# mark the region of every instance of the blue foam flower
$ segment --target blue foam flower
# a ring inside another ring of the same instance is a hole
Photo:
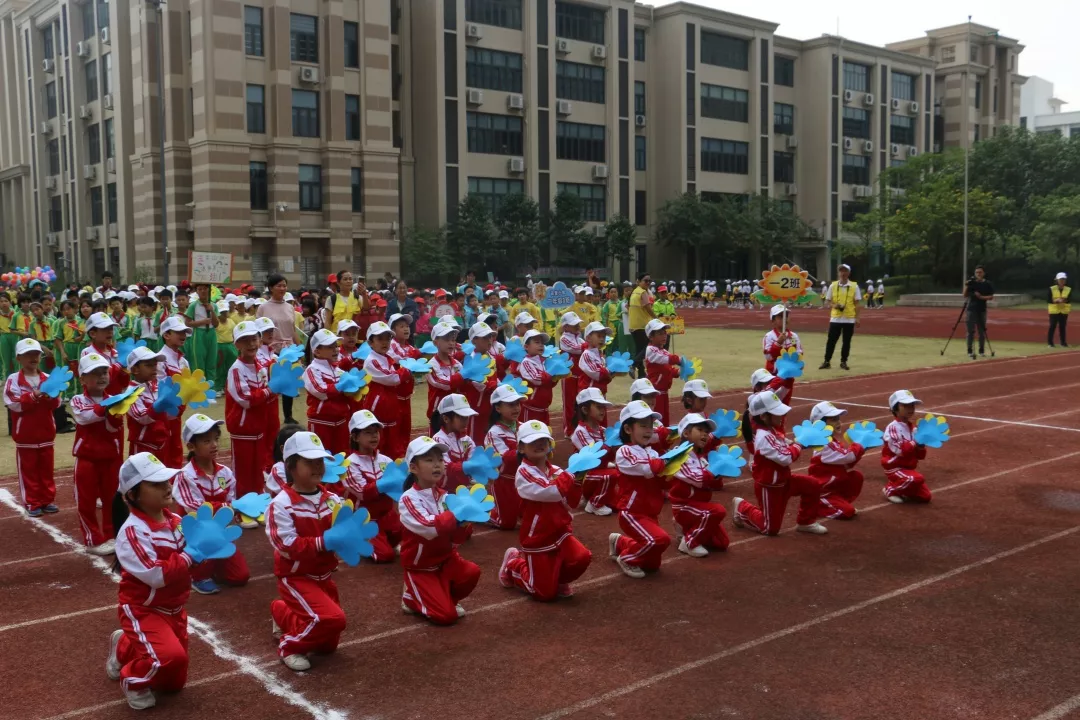
[[[691,443],[684,441],[675,447],[660,456],[660,458],[666,462],[676,459],[688,452],[693,447]]]
[[[404,358],[399,362],[400,366],[412,373],[421,374],[432,372],[432,368],[429,360],[410,358]]]
[[[801,377],[803,373],[804,364],[797,352],[792,351],[780,355],[780,357],[775,361],[776,375],[783,379],[792,379]]]
[[[629,352],[613,352],[606,360],[607,367],[608,371],[614,374],[628,372],[632,366],[633,362]]]
[[[158,383],[158,395],[153,405],[154,411],[165,414],[170,417],[176,417],[179,413],[182,401],[179,395],[179,385],[173,381],[172,377],[166,377]]]
[[[939,448],[950,439],[950,428],[944,417],[927,414],[916,426],[913,437],[916,443],[932,448]]]
[[[116,360],[119,365],[126,367],[129,354],[137,347],[146,347],[147,343],[143,340],[136,341],[132,338],[125,338],[117,343],[116,348],[117,356]]]
[[[72,371],[65,366],[61,366],[54,369],[47,379],[39,385],[39,391],[44,395],[54,398],[58,396],[68,388],[73,377]]]
[[[747,463],[746,459],[742,457],[742,448],[735,446],[728,446],[724,445],[708,455],[708,469],[714,476],[727,477],[739,477],[741,470]]]
[[[527,396],[532,393],[532,389],[522,378],[512,375],[507,375],[500,384],[509,386],[519,395]]]
[[[567,467],[567,471],[574,475],[594,469],[600,466],[607,452],[607,448],[601,443],[592,443],[571,456],[568,461]]]
[[[367,359],[371,351],[370,345],[366,342],[363,342],[351,356],[355,359],[363,361]]]
[[[434,343],[434,342],[429,340],[420,348],[420,352],[425,355],[435,355],[438,353],[438,349]]]
[[[833,430],[832,426],[827,426],[825,422],[821,420],[812,423],[808,420],[804,420],[801,424],[793,428],[793,432],[797,443],[805,447],[823,447],[829,444]]]
[[[844,436],[849,443],[856,443],[860,445],[865,449],[880,447],[883,445],[883,432],[877,429],[875,423],[867,421],[853,423],[847,430]]]
[[[498,477],[500,468],[502,464],[502,457],[494,448],[483,447],[476,449],[473,453],[462,465],[462,471],[475,482],[484,485]]]
[[[741,429],[741,416],[736,410],[720,410],[714,411],[708,418],[716,424],[716,429],[713,433],[714,437],[723,438],[737,437]]]
[[[339,453],[330,458],[324,460],[324,473],[321,482],[325,484],[331,484],[340,482],[341,478],[346,472],[350,463],[344,453]]]
[[[341,375],[338,379],[335,386],[337,390],[345,394],[352,394],[358,392],[367,385],[370,380],[370,375],[365,371],[354,368]]]
[[[369,541],[377,535],[379,530],[377,523],[371,522],[369,512],[364,508],[354,509],[351,502],[346,502],[337,508],[334,513],[331,527],[323,533],[323,544],[326,549],[336,553],[341,560],[350,566],[356,566],[362,557],[371,557],[375,550]]]
[[[506,344],[506,349],[504,353],[504,358],[509,361],[514,362],[520,362],[525,358],[526,354],[523,342],[518,338],[511,338]]]
[[[609,448],[614,448],[622,445],[623,443],[620,434],[620,425],[615,425],[605,429],[605,437],[604,444]]]
[[[101,405],[108,408],[120,403],[142,389],[140,385],[129,385],[127,388],[116,394],[110,396],[101,401]]]
[[[475,485],[470,488],[463,486],[458,487],[455,494],[448,495],[445,499],[446,506],[459,522],[487,522],[490,518],[490,513],[495,504],[492,496],[488,494],[486,487],[482,485]]]
[[[466,342],[461,345],[461,349],[462,353],[466,356],[470,356],[474,352],[475,348],[474,344],[470,342]]]
[[[283,361],[292,363],[301,362],[304,356],[304,349],[302,345],[294,344],[283,347],[278,353],[278,361]]]
[[[250,518],[257,518],[265,513],[271,501],[271,497],[269,493],[263,493],[259,494],[250,492],[235,500],[231,505],[234,511]]]
[[[296,398],[303,385],[303,379],[304,367],[288,362],[279,360],[271,366],[268,388],[274,394]]]
[[[569,375],[571,371],[571,364],[569,359],[565,354],[559,353],[548,358],[545,362],[545,371],[553,377],[561,377]]]
[[[554,356],[559,353],[558,348],[554,345],[544,345],[543,356],[546,359]]]
[[[383,467],[381,477],[377,480],[376,485],[379,492],[388,496],[395,502],[399,501],[404,491],[404,482],[408,475],[408,468],[403,459],[399,459]]]
[[[208,407],[209,405],[216,404],[217,393],[213,389],[205,391],[205,400],[191,403],[189,407],[192,409],[202,409]]]
[[[230,524],[234,516],[233,510],[228,507],[222,507],[215,513],[209,504],[202,504],[195,513],[184,516],[181,521],[181,527],[185,540],[187,553],[197,562],[212,559],[224,559],[230,557],[236,552],[235,541],[242,533],[241,527]]]
[[[473,354],[466,357],[462,365],[461,376],[463,379],[479,383],[485,382],[495,371],[495,364],[494,359],[487,355],[477,355]]]

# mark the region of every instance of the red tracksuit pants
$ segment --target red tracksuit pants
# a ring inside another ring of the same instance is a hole
[[[282,632],[279,644],[279,656],[286,657],[293,654],[330,653],[337,649],[340,637],[346,626],[346,617],[339,603],[337,586],[332,579],[318,580],[304,576],[278,577],[278,587],[281,598],[271,601],[271,615]]]
[[[820,517],[832,519],[851,519],[856,513],[853,504],[860,494],[864,481],[864,475],[859,470],[848,470],[842,467],[835,466],[835,471],[824,474],[813,473],[814,476],[824,483],[820,499]]]
[[[309,418],[308,425],[308,430],[316,434],[331,454],[343,453],[347,455],[350,451],[349,434],[347,419],[337,423],[320,420],[313,420]]]
[[[516,527],[520,516],[521,506],[521,500],[516,489],[515,478],[501,475],[489,483],[488,490],[492,496],[495,504],[490,514],[490,524],[498,529],[511,530]]]
[[[148,689],[155,691],[175,692],[181,690],[186,683],[189,663],[188,648],[187,614],[185,610],[169,615],[144,606],[123,604],[119,607],[118,614],[124,634],[117,647],[117,658],[121,665],[121,678],[125,691],[132,692]]]
[[[246,559],[238,549],[231,557],[223,559],[211,559],[191,567],[191,576],[193,581],[199,581],[210,579],[232,586],[242,586],[246,584],[250,576]]]
[[[182,439],[182,420],[179,416],[166,421],[169,435],[164,445],[159,452],[162,454],[157,458],[168,467],[178,469],[184,467],[186,462]]]
[[[820,500],[822,481],[812,476],[792,473],[786,484],[762,486],[755,481],[755,492],[760,508],[744,500],[736,510],[737,518],[762,534],[777,535],[780,531],[789,498],[796,496],[801,497],[796,522],[801,525],[814,523],[819,516]]]
[[[591,561],[591,552],[573,536],[567,536],[555,550],[540,552],[523,551],[506,565],[515,586],[537,599],[545,602],[555,600],[559,586],[571,583],[583,575]]]
[[[402,600],[404,605],[414,612],[421,614],[429,620],[440,625],[450,625],[457,622],[456,604],[471,594],[479,580],[481,573],[479,566],[463,558],[455,551],[440,567],[430,570],[405,570]]]
[[[236,478],[236,497],[242,497],[250,492],[261,493],[265,483],[262,471],[262,436],[255,438],[249,437],[239,438],[234,435],[231,439],[232,465],[233,472]]]
[[[386,563],[394,561],[396,556],[395,547],[401,542],[402,534],[402,524],[396,506],[375,519],[379,529],[378,534],[369,541],[372,545],[374,550],[371,560],[376,563]]]
[[[540,408],[532,407],[523,403],[519,420],[520,424],[535,420],[542,422],[550,427],[550,415],[548,407]]]
[[[612,467],[587,473],[582,486],[582,496],[595,507],[613,507],[618,497],[618,471]]]
[[[667,390],[658,392],[653,408],[655,412],[659,413],[661,417],[661,422],[666,428],[670,423],[670,402],[669,393]]]
[[[661,564],[662,554],[670,547],[671,538],[660,526],[656,517],[621,510],[618,517],[619,525],[623,532],[616,542],[616,554],[628,565],[650,571],[658,570]]]
[[[279,410],[280,400],[276,399],[272,402],[267,404],[265,409],[266,415],[265,428],[263,434],[260,453],[262,458],[262,468],[265,472],[269,472],[275,463],[273,456],[274,452],[274,446],[281,424]]]
[[[563,432],[565,437],[569,438],[574,429],[571,424],[573,418],[576,399],[578,381],[576,373],[562,379],[560,384],[562,393],[563,405]]]
[[[902,469],[886,470],[887,483],[882,491],[886,497],[896,496],[919,502],[930,502],[932,497],[931,492],[927,486],[923,475],[915,470]]]
[[[94,459],[81,459],[76,457],[74,471],[74,495],[84,542],[88,546],[97,546],[114,537],[115,532],[111,521],[111,505],[113,497],[117,493],[119,472],[122,460],[118,457],[110,460]],[[97,500],[101,501],[101,519],[99,522]]]
[[[25,507],[29,510],[41,508],[54,502],[56,495],[54,479],[54,444],[50,443],[30,445],[16,445],[16,461],[20,490]]]
[[[689,548],[701,546],[711,550],[726,550],[729,544],[729,538],[722,524],[727,512],[721,504],[710,502],[673,500],[671,504],[673,519],[680,532],[684,537]]]

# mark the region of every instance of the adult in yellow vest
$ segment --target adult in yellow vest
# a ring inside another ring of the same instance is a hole
[[[830,320],[824,359],[818,369],[829,369],[837,341],[842,339],[840,368],[849,371],[848,359],[850,354],[851,341],[855,328],[860,325],[859,314],[859,306],[862,296],[858,283],[850,280],[850,266],[842,264],[837,267],[838,279],[831,284],[826,293],[825,301],[831,305]]]
[[[1048,297],[1048,310],[1050,321],[1048,336],[1048,345],[1054,348],[1054,331],[1057,326],[1061,347],[1069,347],[1066,340],[1066,326],[1071,307],[1070,298],[1072,289],[1066,285],[1067,277],[1066,273],[1060,271],[1056,276],[1054,285],[1049,288]]]
[[[328,284],[331,294],[327,297],[323,310],[324,327],[328,329],[335,329],[341,320],[355,320],[357,314],[366,309],[364,300],[357,289],[353,287],[353,280],[352,273],[347,270],[343,270],[336,274],[331,274],[328,278]]]

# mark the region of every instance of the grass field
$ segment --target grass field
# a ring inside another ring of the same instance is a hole
[[[970,362],[963,353],[962,345],[954,342],[946,356],[939,354],[943,343],[940,339],[906,338],[883,336],[854,336],[850,371],[838,370],[838,357],[834,357],[834,370],[817,370],[823,355],[825,334],[808,332],[799,334],[803,342],[806,367],[802,381],[819,380]],[[760,347],[762,332],[753,330],[711,329],[692,328],[686,336],[676,336],[674,350],[678,354],[702,358],[703,376],[713,390],[746,388],[751,373],[763,365],[762,356],[755,351]],[[998,358],[1041,354],[1053,351],[1040,343],[994,342]],[[58,435],[55,450],[55,469],[70,468],[75,464],[70,452],[75,438],[73,434]],[[414,426],[426,423],[427,386],[418,385],[412,401]],[[624,377],[615,380],[609,388],[608,397],[614,403],[627,403],[630,380]],[[0,443],[0,467],[15,469],[15,456],[13,442]],[[294,402],[294,417],[302,423],[306,415],[306,395],[302,392]],[[224,418],[224,400],[204,411],[213,418]],[[561,409],[561,393],[557,392],[551,410]],[[229,449],[228,432],[223,434],[221,451]]]

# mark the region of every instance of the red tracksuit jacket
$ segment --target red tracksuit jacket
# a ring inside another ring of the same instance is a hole
[[[423,490],[414,485],[402,494],[398,507],[403,527],[400,555],[404,571],[435,571],[456,552],[455,546],[465,541],[469,533],[469,526],[461,525],[445,505],[446,491],[439,488]]]
[[[472,456],[476,446],[472,438],[466,432],[460,435],[448,433],[443,428],[431,437],[437,442],[445,445],[450,449],[444,455],[446,469],[444,477],[444,488],[453,491],[459,486],[473,483],[465,474],[461,465]]]
[[[353,452],[349,457],[350,464],[346,473],[342,478],[345,499],[352,499],[356,508],[362,507],[368,510],[369,516],[375,521],[384,516],[395,511],[395,504],[391,497],[379,492],[377,485],[385,467],[394,461],[389,457],[377,452],[374,456]]]
[[[347,421],[350,415],[349,398],[336,389],[335,385],[342,372],[325,360],[314,359],[305,371],[303,376],[305,388],[307,392],[308,417],[309,421],[328,425],[339,425]]]
[[[187,463],[173,481],[173,487],[177,503],[184,512],[194,512],[205,503],[209,503],[215,512],[222,507],[229,505],[236,499],[236,479],[231,469],[226,466],[216,463],[212,476],[207,475],[192,461]]]
[[[520,377],[532,387],[534,391],[532,395],[523,401],[524,405],[542,410],[548,409],[552,402],[555,379],[545,371],[543,355],[525,357],[518,366]]]
[[[812,456],[808,472],[812,477],[829,477],[837,472],[829,466],[841,466],[844,471],[851,470],[864,454],[864,448],[856,442],[847,447],[840,440],[833,440],[825,447],[815,451]]]
[[[790,467],[800,456],[802,449],[800,445],[788,442],[782,429],[757,426],[754,435],[754,458],[752,468],[752,474],[756,484],[764,486],[783,486],[789,482],[791,473]]]
[[[143,391],[130,407],[127,412],[129,441],[133,443],[137,442],[148,446],[156,450],[161,449],[169,439],[168,416],[153,409],[153,405],[156,400],[158,391],[158,380],[151,380],[142,385]]]
[[[89,461],[102,460],[116,460],[122,456],[122,418],[110,415],[105,407],[100,404],[108,395],[98,398],[94,398],[84,393],[73,397],[70,404],[76,425],[75,441],[72,450],[72,455],[77,458]]]
[[[7,377],[4,392],[4,402],[12,414],[11,436],[16,445],[22,447],[53,444],[56,434],[55,420],[52,413],[61,403],[60,397],[54,398],[44,395],[34,396],[34,390],[49,378],[45,372],[41,372],[33,385],[21,370]]]
[[[615,461],[619,472],[619,486],[621,495],[617,506],[619,510],[650,517],[656,519],[665,501],[664,492],[668,484],[667,478],[657,474],[663,469],[663,462],[655,450],[650,447],[643,447],[636,445],[624,445],[617,448]]]
[[[515,477],[515,485],[522,502],[522,520],[519,532],[520,541],[524,552],[547,552],[555,550],[573,532],[571,508],[576,508],[581,499],[581,485],[576,483],[572,475],[558,467],[550,464],[545,468],[538,467],[527,460],[522,460]]]
[[[485,446],[494,448],[501,456],[502,464],[499,469],[500,477],[507,478],[515,478],[519,461],[517,453],[517,440],[515,431],[508,428],[500,422],[496,422],[487,432],[484,442]]]
[[[653,345],[648,345],[645,354],[645,364],[646,374],[648,378],[659,392],[666,392],[671,388],[673,380],[679,376],[681,360],[679,356]]]
[[[601,349],[588,348],[581,355],[579,363],[580,373],[578,380],[578,391],[593,387],[599,388],[601,392],[605,394],[613,375],[608,371],[605,358]]]
[[[333,510],[342,502],[339,497],[324,490],[312,495],[301,495],[290,486],[286,486],[272,501],[265,514],[267,534],[275,550],[274,573],[277,577],[305,576],[317,580],[328,579],[339,563],[335,554],[324,548],[322,534],[331,527]]]
[[[188,600],[191,584],[190,569],[193,564],[191,557],[184,552],[185,544],[184,537],[179,527],[181,518],[168,510],[164,510],[165,522],[157,523],[137,509],[132,508],[129,517],[117,533],[115,554],[122,570],[119,591],[120,605],[140,605],[155,608],[167,614],[175,614],[181,611]]]
[[[228,374],[226,400],[226,426],[231,436],[238,438],[255,440],[265,431],[265,417],[264,406],[277,398],[267,387],[267,369],[259,367],[257,363],[248,364],[239,359],[233,364]]]
[[[899,469],[912,470],[917,469],[918,461],[926,458],[926,448],[917,446],[913,438],[914,424],[896,419],[891,422],[885,430],[881,458],[882,467],[887,471]]]
[[[708,462],[704,453],[691,450],[687,459],[673,478],[669,493],[669,499],[674,504],[681,502],[711,502],[713,490],[723,490],[723,478],[715,476],[708,470]]]
[[[408,409],[404,407],[409,401],[414,389],[414,381],[411,372],[399,366],[396,360],[387,355],[380,354],[372,350],[363,364],[363,368],[371,377],[370,388],[363,401],[364,408],[370,410],[384,425],[395,424],[404,418]]]

